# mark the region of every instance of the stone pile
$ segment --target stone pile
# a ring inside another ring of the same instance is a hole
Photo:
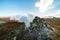
[[[50,27],[48,25],[43,18],[40,18],[36,16],[34,20],[30,23],[30,27],[28,28],[18,35],[16,40],[49,40],[49,36],[51,32],[51,30],[47,29]],[[50,39],[52,40],[51,37]]]

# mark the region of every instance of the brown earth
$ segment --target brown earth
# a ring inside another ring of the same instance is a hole
[[[17,35],[17,33],[23,31],[21,30],[25,27],[25,23],[21,22],[11,21],[9,22],[7,22],[3,24],[0,24],[0,40],[5,40],[5,39],[9,40],[13,40],[13,37]]]
[[[53,36],[51,37],[55,39],[53,40],[60,40],[59,37],[60,39],[60,18],[46,18],[45,21],[50,24],[51,27],[55,28],[58,32],[56,33],[59,35],[57,35],[54,33],[50,34]]]
[[[47,18],[46,21],[47,22],[53,27],[56,29],[60,31],[60,18]]]

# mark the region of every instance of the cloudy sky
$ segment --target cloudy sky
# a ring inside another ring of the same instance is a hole
[[[10,16],[21,15],[26,15],[32,13],[30,14],[41,16],[41,17],[46,16],[55,16],[60,17],[60,0],[0,0],[0,17],[6,16]]]

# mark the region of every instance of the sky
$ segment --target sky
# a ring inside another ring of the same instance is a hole
[[[0,0],[0,17],[12,16],[21,15],[26,15],[30,14],[37,15],[42,17],[47,16],[53,16],[60,17],[60,0]]]

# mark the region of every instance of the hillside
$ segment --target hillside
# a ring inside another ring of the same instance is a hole
[[[57,35],[54,33],[51,34],[53,39],[54,36],[54,40],[60,40],[59,37],[60,39],[60,18],[46,18],[45,21],[50,24],[51,27],[55,28],[58,32],[56,33],[59,35]]]
[[[7,22],[3,24],[0,24],[0,40],[6,40],[4,39],[9,40],[13,40],[14,37],[17,36],[17,35],[20,31],[21,33],[25,26],[25,23],[21,22],[22,23],[18,22]]]
[[[47,18],[46,21],[47,22],[53,27],[56,29],[60,31],[60,18]]]
[[[25,23],[24,22],[18,22],[17,20],[16,21],[15,20],[11,20],[9,18],[0,18],[0,21],[5,21],[5,23],[2,24],[0,24],[0,40],[13,40],[15,36],[16,37],[17,35],[24,30],[25,27]],[[60,38],[60,18],[45,18],[46,23],[49,23],[47,25],[49,24],[50,25],[50,27],[52,27],[57,30],[56,31],[58,35],[55,34],[55,33],[51,33],[50,37],[55,40],[60,40],[59,38]],[[40,19],[38,16],[37,20],[35,18],[34,21],[31,24],[30,26],[32,27],[32,30],[37,25],[37,27],[38,29],[34,29],[34,30],[38,30],[39,29],[39,26],[42,26],[41,22],[44,23],[43,19]],[[41,30],[43,29],[40,27]],[[40,25],[38,25],[38,24],[40,24]],[[47,34],[48,32],[46,32]],[[46,24],[43,24],[46,25]],[[37,23],[39,23],[37,24]],[[34,24],[36,24],[34,25]],[[43,27],[45,29],[45,28]],[[38,20],[38,21],[37,20]],[[47,28],[48,29],[48,28]],[[30,31],[30,30],[29,30]],[[48,31],[48,30],[47,31]],[[37,33],[37,32],[36,32]]]

